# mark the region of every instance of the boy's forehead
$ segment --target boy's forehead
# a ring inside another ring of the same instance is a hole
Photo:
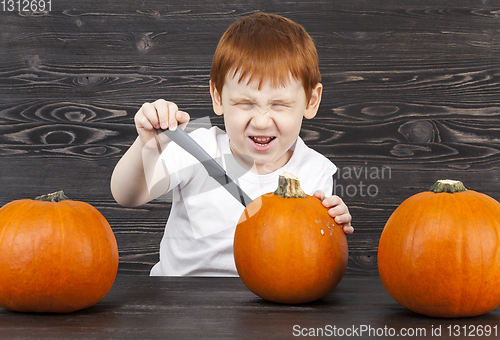
[[[282,84],[278,81],[273,81],[273,79],[269,78],[262,79],[258,78],[251,79],[249,76],[242,78],[239,72],[234,74],[231,72],[226,75],[226,80],[224,85],[235,90],[245,90],[258,91],[263,89],[270,90],[279,91],[283,91],[292,90],[298,87],[302,87],[301,81],[292,77],[291,73],[286,82]]]

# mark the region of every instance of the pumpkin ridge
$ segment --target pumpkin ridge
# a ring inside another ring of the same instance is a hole
[[[57,201],[53,203],[54,209],[58,215],[56,221],[61,221],[59,224],[59,231],[58,235],[59,239],[58,242],[64,243],[66,236],[65,230],[71,222],[71,224],[75,224],[67,215],[63,213],[63,209],[69,201],[67,200],[60,200],[62,201]],[[64,263],[68,255],[66,251],[65,247],[59,247],[60,263]],[[63,279],[59,274],[59,282],[58,286],[60,286]],[[71,251],[75,250],[73,248]]]
[[[118,268],[119,261],[118,250],[116,243],[106,242],[99,238],[99,245],[100,249],[108,248],[114,256],[108,261],[107,265],[114,268],[115,275],[112,280],[107,282],[106,286],[108,291],[110,290],[115,281]],[[102,229],[106,236],[106,240],[113,238],[114,240],[114,234],[112,229],[107,220],[101,212],[91,205],[87,204],[89,208],[93,210],[95,215],[97,215],[101,224],[107,226]],[[106,296],[108,292],[103,293],[99,300],[100,300]],[[101,261],[102,259],[102,255],[99,259]],[[90,214],[90,211],[87,212]]]
[[[439,241],[430,249],[433,252],[429,252],[427,247],[425,256],[427,261],[434,263],[438,263],[438,252],[437,245],[439,244]],[[439,201],[434,204],[438,207],[444,198],[445,197],[440,194],[436,196],[431,193],[426,193],[416,202],[416,206],[417,206],[426,200],[430,198]],[[441,230],[437,226],[441,225],[441,221],[443,217],[443,211],[439,211],[439,214],[436,214],[438,222],[434,224],[432,240],[439,240],[439,236]],[[429,303],[432,305],[439,305],[439,303],[436,299],[436,294],[429,294],[431,302]],[[432,272],[429,276],[435,279],[438,266],[431,266]],[[428,292],[434,289],[438,290],[441,289],[439,281],[437,286],[431,284],[431,287],[426,287]],[[419,210],[419,218],[422,218],[423,211]],[[417,223],[413,224],[415,232],[418,228]],[[411,253],[413,254],[415,250],[412,243]]]
[[[86,221],[89,225],[92,220],[91,212],[86,203],[82,206],[77,204],[71,201],[64,201],[64,204],[66,204],[72,208],[78,210],[72,210],[76,213],[73,214],[81,221]],[[87,233],[83,228],[79,228],[76,230],[78,233],[78,237],[84,239]],[[87,306],[83,307],[86,308],[92,305],[101,300],[103,296],[98,296],[100,297],[95,297],[95,301],[87,300]],[[98,249],[101,253],[102,249],[101,247],[94,247],[95,241],[101,239],[98,237],[94,237],[96,238],[92,238],[90,246],[96,249]],[[93,255],[90,260],[93,264],[97,261]],[[95,276],[99,274],[98,272],[95,272]],[[82,270],[87,270],[87,268],[82,268]],[[104,283],[100,282],[100,286]]]
[[[406,253],[414,254],[418,247],[415,243],[417,238],[416,236],[419,231],[419,225],[416,223],[412,223],[412,217],[408,215],[407,219],[407,223],[411,226],[411,230],[407,231],[409,236],[411,233],[411,240],[412,240],[409,251]],[[421,211],[416,208],[424,200],[428,199],[428,194],[429,193],[425,192],[421,195],[417,196],[413,202],[412,206],[406,209],[412,209],[419,212],[418,219],[422,219]],[[411,269],[417,265],[414,263],[418,260],[412,256],[409,260]],[[418,277],[418,273],[416,278],[414,272],[410,276],[412,280],[415,280],[415,282],[419,282]],[[431,257],[435,259],[437,255],[434,247],[433,246]],[[434,234],[439,232],[438,228],[434,228]],[[433,278],[435,275],[435,266],[433,269]],[[426,254],[424,255],[420,255],[426,257],[430,254]],[[404,295],[406,296],[406,290]]]
[[[47,203],[44,207],[44,215],[48,216],[47,220],[43,222],[45,222],[42,227],[44,230],[46,225],[52,225],[54,220],[53,213],[54,215],[54,210],[52,206],[49,202],[46,202],[30,201],[35,204],[35,206],[32,206],[32,210],[36,210],[40,209],[37,205],[39,204],[41,205],[45,203]],[[39,261],[38,257],[39,253],[37,252],[38,248],[38,244],[36,241],[32,241],[34,242],[31,242],[32,249],[31,250],[33,254],[33,262],[35,263]],[[41,284],[37,279],[40,273],[36,272],[33,268],[34,275],[35,277],[34,281],[38,284],[42,285]],[[23,222],[24,224],[24,220],[20,220]],[[37,228],[41,228],[38,226],[37,224]],[[38,266],[33,266],[36,267]],[[35,288],[36,289],[39,287]]]
[[[468,292],[468,295],[465,300],[462,300],[462,294],[460,297],[460,304],[461,308],[468,306],[469,312],[475,309],[478,302],[479,292],[481,292],[484,285],[483,280],[483,269],[481,264],[479,267],[479,287],[473,290],[472,291],[474,295],[474,303],[468,303],[471,301],[470,292]],[[475,211],[476,204],[477,199],[476,195],[470,195],[471,191],[469,191],[469,200],[462,198],[466,197],[462,195],[457,195],[457,198],[460,199],[462,204],[466,204],[466,205],[471,208],[467,211]],[[477,243],[482,245],[481,238],[474,223],[474,228],[470,228],[474,230],[474,237]],[[483,246],[477,248],[480,253],[479,257],[482,261],[483,255]],[[462,255],[466,255],[466,247],[462,247]],[[462,262],[462,271],[465,271],[465,265],[461,258],[460,264]],[[466,286],[469,287],[469,282],[465,282]],[[471,197],[473,197],[474,202],[470,202]],[[468,234],[470,235],[470,231]],[[461,245],[464,243],[460,243]]]
[[[494,262],[492,265],[493,268],[499,268],[500,270],[500,247],[496,247],[494,255]],[[495,220],[496,224],[497,222],[497,227],[493,230],[495,230],[497,243],[499,243],[500,241],[500,221],[496,219]],[[493,206],[495,204],[492,202],[498,203],[497,201],[491,198],[490,202],[491,202]]]
[[[497,224],[497,228],[493,229],[495,230],[497,242],[500,241],[500,222],[498,219],[494,219]],[[495,252],[495,256],[494,256],[497,262],[499,261],[500,257],[500,247],[496,247]],[[498,202],[490,197],[489,196],[491,204],[495,206],[496,206],[496,202],[497,204]],[[500,267],[500,264],[495,263],[495,267]]]
[[[1,230],[0,237],[0,244],[3,244],[4,238],[5,233],[7,229],[3,223],[0,226]],[[12,209],[16,212],[24,208],[25,209],[24,205],[22,206],[14,206],[14,208],[9,208],[9,206],[10,204],[7,205],[2,208],[2,209]],[[9,211],[10,214],[5,218],[5,219],[10,221],[12,218],[12,216],[20,216],[23,214],[14,214]],[[18,217],[16,220],[17,224],[16,229],[16,232],[18,228],[20,223],[20,219]]]
[[[455,273],[459,278],[458,280],[454,280],[454,284],[460,287],[468,287],[469,284],[465,267],[468,264],[466,263],[467,257],[467,249],[464,245],[464,228],[468,227],[461,222],[454,226],[455,230],[456,239],[457,239],[456,245],[457,249],[456,251],[458,267]],[[460,204],[465,202],[466,206],[470,206],[470,202],[466,200],[461,199],[463,196],[453,193],[453,205],[450,209],[451,211],[461,213]],[[453,293],[455,299],[460,309],[467,305],[467,296],[464,297],[464,293],[462,289],[456,290],[454,286]],[[455,310],[450,310],[451,315],[454,316]]]
[[[450,193],[446,192],[439,193],[440,201],[436,206],[448,206],[448,209],[441,209],[440,214],[441,218],[438,225],[450,226],[447,232],[454,233],[456,241],[455,245],[452,249],[456,255],[456,259],[454,265],[458,264],[459,267],[453,272],[453,286],[447,289],[445,285],[439,288],[445,290],[445,296],[449,297],[448,303],[454,306],[453,300],[457,301],[459,308],[468,306],[469,292],[464,293],[463,289],[457,289],[457,287],[469,287],[470,284],[465,266],[466,266],[468,257],[467,252],[467,247],[462,240],[468,240],[465,229],[469,226],[461,222],[454,224],[449,221],[450,217],[463,211],[462,203],[467,206],[471,206],[470,197],[471,190],[469,190]],[[455,310],[450,309],[448,313],[454,317]],[[436,277],[437,266],[434,266],[434,277]],[[443,305],[443,309],[449,309],[448,305]],[[448,217],[448,220],[442,221],[442,217]],[[445,238],[440,236],[441,243]],[[447,234],[447,239],[451,234]],[[467,211],[474,211],[474,209]]]
[[[66,215],[61,212],[62,204],[56,204],[55,206],[55,210],[56,210],[58,215],[57,219],[63,223],[59,223],[59,235],[58,233],[59,238],[59,242],[64,242],[65,236],[65,228],[67,225],[68,221],[66,220],[66,216],[63,215]],[[63,247],[59,247],[59,250],[60,258],[63,262],[66,257],[65,248]]]
[[[110,232],[112,233],[112,230],[109,224],[100,211],[91,205],[85,203],[87,209],[82,209],[83,212],[88,219],[91,220],[97,217],[98,217],[100,224],[108,226],[105,228],[101,229],[106,236],[109,236]],[[101,238],[97,238],[95,239],[99,242],[97,244],[98,248],[102,250],[103,249],[108,247],[113,248],[113,245],[110,243],[104,243],[102,239]]]
[[[38,278],[43,274],[40,270],[39,262],[43,262],[43,250],[41,254],[37,253],[40,248],[37,242],[32,242],[33,250],[33,262],[32,266],[35,278],[33,279],[38,287],[33,287],[36,289],[41,288],[39,289],[45,293],[43,296],[39,296],[38,299],[42,304],[46,298],[54,293],[50,288],[53,283],[43,282]],[[35,200],[31,202],[34,203],[34,207],[39,210],[43,208],[43,214],[48,217],[44,224],[43,229],[47,229],[47,225],[52,228],[57,222],[59,217],[58,204],[53,203],[49,201],[43,201]],[[52,240],[57,243],[59,242],[59,238],[58,240]],[[45,243],[45,239],[43,239],[41,243]],[[50,236],[53,237],[54,233]],[[51,252],[53,249],[51,246]]]
[[[490,281],[489,274],[484,272],[484,265],[479,265],[479,277],[478,281],[480,285],[478,288],[473,290],[475,297],[470,309],[474,310],[482,307],[477,307],[478,303],[480,306],[482,301],[480,294],[484,289],[485,283]],[[497,209],[497,211],[500,211],[496,205],[497,201],[490,197],[474,191],[469,190],[471,191],[474,202],[473,207],[468,211],[475,211],[479,205],[479,207],[483,206],[485,202],[480,201],[483,199],[488,199],[487,205],[491,205],[490,209]],[[480,257],[481,261],[483,259],[483,255],[486,250],[482,248],[485,246],[483,242],[481,242],[482,237],[482,233],[483,223],[479,224],[478,220],[476,229],[474,228],[477,241],[483,247],[478,247],[480,252],[481,252]],[[490,268],[497,268],[498,254],[500,247],[495,247],[495,252],[493,257],[495,262],[491,264]],[[497,219],[491,219],[496,222],[496,228],[493,228],[496,236],[496,240],[499,241],[499,235],[500,223],[497,222]],[[469,204],[470,207],[473,204]],[[489,219],[489,216],[486,217]]]
[[[7,221],[9,221],[9,226],[5,225],[2,225],[2,234],[0,237],[0,242],[1,248],[4,248],[4,237],[5,233],[9,228],[13,218],[15,222],[15,227],[13,235],[11,244],[8,245],[12,250],[12,245],[19,230],[20,226],[22,222],[22,217],[26,212],[26,207],[31,202],[28,200],[24,200],[21,204],[17,205],[10,203],[6,206],[2,207],[1,210],[7,208],[10,214],[6,218]],[[7,259],[3,258],[8,263],[12,263],[13,252],[6,252],[11,256]],[[0,263],[5,261],[0,260]]]
[[[444,209],[440,209],[438,222],[435,225],[437,226],[434,239],[438,239],[439,241],[433,249],[432,263],[437,263],[437,265],[432,266],[432,277],[435,278],[438,270],[440,271],[440,267],[442,263],[439,257],[439,252],[438,245],[441,244],[442,240],[441,236],[444,230],[440,230],[439,226],[445,225],[449,224],[443,224],[444,217],[448,218],[448,213]],[[453,204],[455,205],[457,199],[455,193],[443,192],[438,193],[434,193],[435,197],[440,199],[434,205],[440,207],[444,205],[443,201],[448,199],[453,200]],[[439,309],[441,304],[439,300],[441,294],[434,294],[432,297],[432,305],[435,306]],[[438,287],[436,287],[438,292],[444,289],[443,285],[443,281],[438,280]],[[460,259],[462,259],[461,249],[458,253],[460,254]],[[463,236],[460,232],[460,238]],[[463,280],[462,274],[460,279]],[[461,262],[459,259],[459,264]],[[448,233],[448,229],[446,232]]]

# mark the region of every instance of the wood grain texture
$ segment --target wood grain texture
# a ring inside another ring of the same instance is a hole
[[[209,116],[213,125],[223,126],[222,119],[212,114],[208,83],[211,60],[219,38],[230,24],[241,16],[260,11],[282,14],[303,25],[314,39],[318,49],[324,94],[317,118],[304,121],[301,135],[308,145],[330,158],[339,168],[334,187],[350,207],[356,232],[348,238],[350,251],[349,272],[361,275],[377,274],[376,255],[379,236],[388,217],[404,199],[429,187],[437,178],[461,179],[467,187],[500,199],[500,6],[498,1],[432,1],[428,0],[378,1],[220,1],[67,1],[54,2],[51,12],[36,13],[0,12],[0,205],[19,198],[32,197],[63,188],[71,198],[92,203],[106,216],[116,234],[120,252],[120,273],[146,275],[158,258],[158,248],[171,203],[160,200],[135,209],[122,208],[114,202],[109,189],[109,180],[115,164],[136,137],[133,116],[143,102],[163,98],[174,101],[195,119]]]
[[[0,308],[0,326],[3,338],[10,339],[198,339],[234,340],[313,338],[353,339],[397,339],[410,338],[422,340],[447,339],[494,339],[498,338],[498,320],[500,316],[500,308],[475,318],[444,319],[432,318],[417,314],[401,306],[388,294],[378,276],[355,277],[347,275],[332,292],[317,301],[300,305],[287,305],[268,302],[256,296],[245,287],[239,278],[148,277],[119,275],[109,293],[98,303],[90,308],[72,313],[57,314],[16,313]]]

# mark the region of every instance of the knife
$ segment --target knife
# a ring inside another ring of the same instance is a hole
[[[186,151],[196,158],[203,166],[207,171],[210,177],[214,178],[219,183],[234,197],[245,207],[253,200],[227,175],[225,170],[197,143],[182,129],[178,127],[176,130],[165,130],[164,133]]]

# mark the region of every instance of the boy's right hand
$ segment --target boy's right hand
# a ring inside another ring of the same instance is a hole
[[[166,101],[162,99],[160,99],[152,103],[144,103],[140,109],[139,109],[134,118],[136,129],[143,144],[145,145],[158,134],[158,130],[165,129],[175,130],[177,126],[183,124],[182,128],[189,122],[190,118],[189,113],[182,111],[180,111],[175,103]]]

